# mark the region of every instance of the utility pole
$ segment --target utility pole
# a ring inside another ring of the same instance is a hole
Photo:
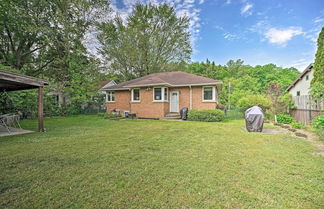
[[[228,92],[228,108],[229,110],[231,105],[230,104],[230,98],[231,88],[231,84],[229,81]]]

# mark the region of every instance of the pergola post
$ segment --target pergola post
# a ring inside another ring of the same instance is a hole
[[[43,113],[43,88],[41,85],[38,89],[38,130],[39,132],[43,132],[46,130],[44,130]]]

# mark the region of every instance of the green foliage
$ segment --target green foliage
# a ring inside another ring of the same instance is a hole
[[[104,113],[103,118],[106,119],[110,119],[123,117],[119,114],[114,114],[108,113]]]
[[[237,60],[235,61],[231,60],[225,65],[217,65],[207,59],[205,62],[198,62],[190,63],[184,70],[187,72],[223,81],[224,85],[220,95],[219,94],[220,103],[232,106],[237,106],[239,99],[248,95],[261,94],[265,94],[265,90],[269,88],[269,83],[275,83],[280,87],[279,91],[280,95],[301,73],[295,68],[281,68],[273,64],[263,65],[264,66],[258,65],[254,67],[248,65],[244,65],[242,60]],[[176,69],[180,71],[184,69]]]
[[[43,78],[49,81],[50,85],[45,92],[52,94],[64,94],[68,95],[69,102],[58,106],[52,96],[45,94],[44,101],[44,112],[46,116],[59,115],[77,114],[82,112],[81,105],[87,103],[91,103],[93,98],[96,94],[97,88],[94,84],[103,77],[100,70],[98,61],[89,54],[85,46],[86,35],[91,27],[95,25],[102,15],[107,15],[109,3],[105,0],[90,1],[86,0],[70,1],[50,1],[28,0],[24,1],[16,0],[3,0],[0,5],[0,68],[9,71]],[[6,97],[0,98],[1,105],[5,103],[6,107],[0,107],[1,111],[20,111],[32,118],[37,110],[36,104],[37,98],[34,91],[29,91],[34,93],[18,92],[10,93],[10,98]]]
[[[312,124],[312,125],[315,129],[315,131],[321,141],[324,141],[324,115],[320,116],[319,116],[313,119]]]
[[[149,4],[145,5],[137,4],[125,24],[120,17],[116,17],[114,21],[104,22],[97,25],[100,32],[98,37],[102,46],[100,52],[110,64],[110,68],[115,72],[122,76],[123,80],[129,80],[133,78],[139,77],[153,73],[170,70],[170,64],[181,63],[185,61],[189,61],[191,53],[190,36],[188,31],[189,25],[189,17],[178,17],[173,7],[166,4],[157,5]]]
[[[292,128],[298,129],[302,129],[307,127],[306,126],[300,123],[296,122],[293,121],[291,124]]]
[[[277,122],[283,124],[291,124],[293,121],[293,117],[288,114],[282,113],[280,114],[278,114],[277,117]]]
[[[247,95],[249,96],[242,97],[237,103],[237,107],[241,108],[244,111],[249,108],[253,106],[259,106],[264,112],[270,108],[272,104],[271,100],[267,97],[263,95]]]
[[[189,110],[188,113],[188,120],[193,121],[199,121],[212,122],[216,122],[223,121],[225,117],[224,114],[225,113],[221,110]]]
[[[288,93],[285,93],[285,94],[279,97],[279,102],[283,110],[284,109],[288,108],[291,109],[295,109],[296,107],[293,102],[292,97],[292,95]]]
[[[18,113],[24,118],[33,118],[37,117],[37,91],[33,90],[23,90],[25,91],[9,92],[1,92],[0,95],[0,114],[3,113]]]
[[[314,67],[314,71],[313,78],[311,82],[311,93],[314,98],[320,99],[324,99],[324,52],[324,27],[322,27],[321,31],[318,38],[317,45],[317,51],[315,59]]]
[[[312,124],[313,127],[319,129],[324,129],[324,115],[320,116],[319,116],[313,119]]]

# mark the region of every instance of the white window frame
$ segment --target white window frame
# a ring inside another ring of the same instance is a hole
[[[202,91],[202,101],[205,102],[216,102],[216,87],[214,86],[203,86]],[[210,100],[205,100],[204,97],[204,92],[205,88],[212,88],[212,99]]]
[[[133,88],[131,91],[131,101],[134,102],[140,102],[141,94],[140,92],[140,88]],[[138,90],[139,92],[139,100],[134,100],[134,90]]]
[[[168,93],[169,93],[169,89],[166,87],[154,87],[153,90],[153,95],[152,93],[153,97],[153,102],[167,102],[169,97],[167,93],[166,97],[167,95],[167,98],[165,98],[165,90],[166,88]],[[155,89],[157,89],[160,88],[161,90],[161,100],[155,100]]]
[[[112,103],[116,101],[116,95],[115,91],[106,91],[106,102],[111,103]],[[111,100],[112,96],[113,93],[114,97],[113,96],[114,100]]]

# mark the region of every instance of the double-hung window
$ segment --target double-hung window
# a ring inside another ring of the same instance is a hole
[[[113,91],[108,91],[106,94],[106,98],[107,102],[114,102],[115,100],[115,92]]]
[[[140,100],[140,89],[132,89],[132,102],[139,102]]]
[[[216,101],[216,88],[214,87],[203,87],[203,101]]]
[[[167,101],[168,99],[168,89],[165,87],[157,87],[153,89],[153,101]]]

